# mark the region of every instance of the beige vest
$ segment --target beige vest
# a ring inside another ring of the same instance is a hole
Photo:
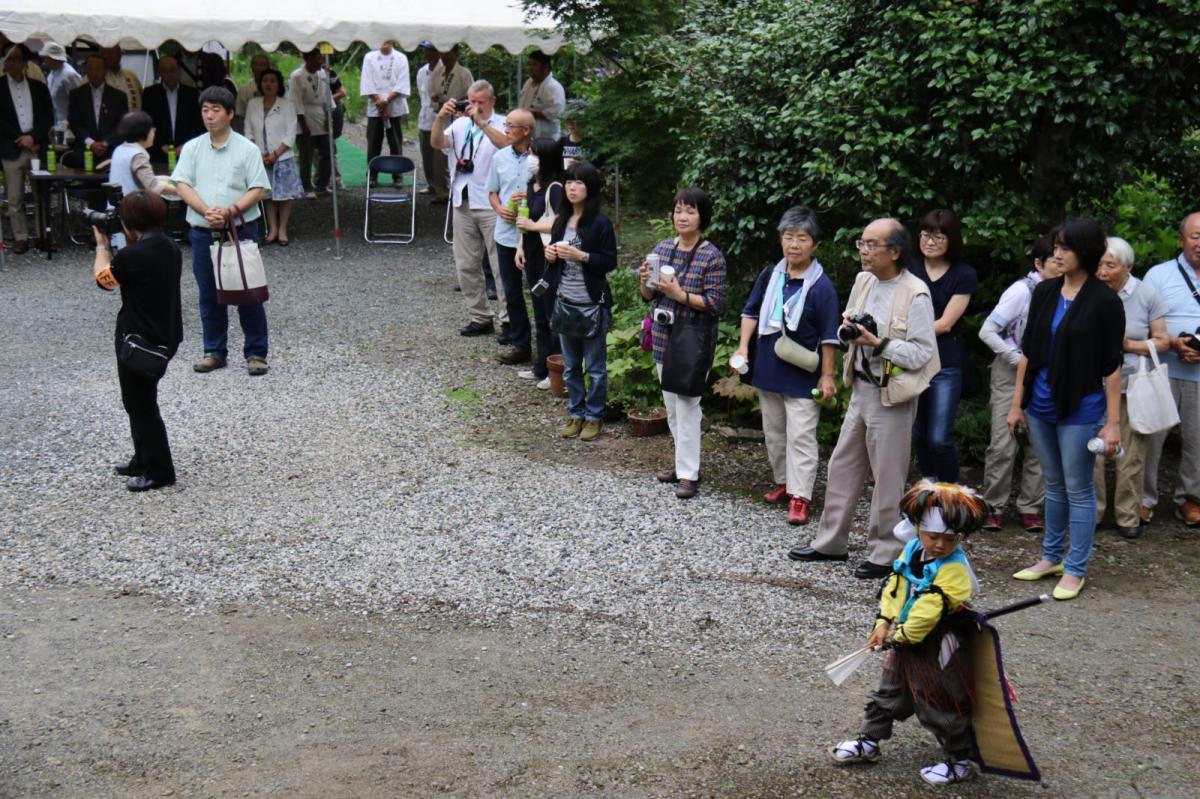
[[[883,406],[889,407],[913,400],[922,393],[942,367],[935,343],[933,358],[918,370],[905,370],[899,374],[891,376],[887,385],[882,388],[881,399]],[[907,317],[913,301],[917,295],[931,295],[926,284],[907,270],[901,270],[899,277],[899,282],[894,291],[889,319],[880,334],[880,338],[907,339]],[[871,290],[879,281],[872,273],[863,271],[857,277],[847,305],[846,316],[860,314],[865,307]],[[852,385],[854,379],[853,368],[858,356],[858,344],[852,343],[843,359],[843,385]]]

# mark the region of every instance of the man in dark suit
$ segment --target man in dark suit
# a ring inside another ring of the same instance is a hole
[[[53,108],[48,89],[44,83],[26,77],[26,58],[22,46],[12,45],[5,55],[3,66],[5,76],[0,83],[0,155],[6,187],[7,206],[15,241],[13,252],[17,254],[25,253],[29,247],[28,225],[24,209],[25,182],[31,168],[31,162],[48,144],[50,130],[54,123]]]
[[[121,143],[116,131],[117,125],[128,109],[128,101],[124,93],[107,85],[105,78],[107,68],[103,58],[95,54],[87,57],[85,69],[86,83],[73,90],[69,95],[68,124],[75,138],[74,149],[63,157],[63,164],[78,168],[84,165],[83,151],[86,147],[93,152],[95,162],[99,163],[111,155],[111,150]]]
[[[206,132],[201,115],[198,90],[181,84],[181,69],[177,60],[169,56],[163,56],[157,64],[161,83],[146,87],[142,96],[144,110],[152,117],[156,131],[154,146],[149,153],[153,162],[166,163],[168,149],[174,147],[176,154],[187,141]]]

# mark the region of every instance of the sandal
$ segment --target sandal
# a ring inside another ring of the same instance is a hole
[[[844,740],[830,750],[830,754],[836,764],[846,765],[864,762],[874,762],[879,758],[881,753],[878,741],[861,735],[857,738]]]
[[[929,784],[939,786],[957,783],[971,779],[976,775],[970,760],[964,759],[939,763],[932,766],[921,768],[920,773],[921,777]]]

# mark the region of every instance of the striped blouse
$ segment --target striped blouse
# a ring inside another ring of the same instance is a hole
[[[673,239],[666,239],[656,245],[654,252],[659,255],[661,265],[671,265],[676,271],[676,278],[684,292],[704,296],[708,311],[684,310],[683,304],[656,291],[652,301],[656,307],[670,310],[679,318],[680,314],[697,316],[709,313],[719,316],[723,312],[726,298],[726,277],[727,269],[724,256],[716,246],[708,241],[701,241],[689,263],[690,252],[679,251]],[[653,354],[656,362],[661,363],[670,331],[669,326],[654,322],[652,326]]]

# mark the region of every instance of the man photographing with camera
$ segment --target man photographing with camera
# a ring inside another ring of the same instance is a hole
[[[431,146],[446,153],[450,171],[450,202],[453,208],[453,248],[458,280],[468,312],[468,324],[459,331],[462,336],[477,336],[494,332],[494,316],[487,302],[484,278],[479,267],[486,252],[496,281],[501,325],[508,323],[502,279],[494,238],[496,214],[490,203],[488,185],[492,159],[497,150],[509,145],[504,127],[505,117],[494,112],[495,95],[490,82],[479,80],[470,85],[466,99],[450,99],[439,109],[430,134]]]
[[[899,504],[907,483],[916,400],[940,368],[933,325],[935,313],[927,286],[906,269],[912,254],[911,237],[898,220],[884,218],[869,223],[856,243],[863,270],[855,281],[837,336],[848,348],[843,361],[843,384],[853,386],[852,397],[834,450],[828,462],[825,504],[817,534],[810,545],[793,547],[788,556],[795,561],[846,561],[848,536],[862,488],[869,478],[874,481],[868,531],[868,557],[853,572],[861,580],[887,576],[903,545],[892,534],[900,515]]]

